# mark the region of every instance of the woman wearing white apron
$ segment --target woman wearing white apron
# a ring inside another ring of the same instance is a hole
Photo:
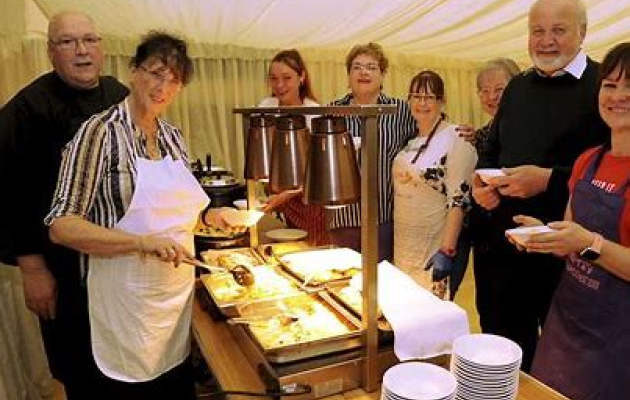
[[[51,225],[51,239],[82,252],[87,273],[92,349],[96,363],[103,374],[103,386],[94,388],[95,398],[138,399],[195,399],[194,382],[187,359],[190,351],[190,329],[194,274],[193,267],[179,262],[194,255],[192,231],[200,211],[208,204],[208,198],[187,168],[187,154],[181,132],[158,117],[192,76],[192,63],[186,52],[186,42],[164,33],[154,32],[144,38],[131,62],[131,93],[127,99],[86,122],[66,149],[51,213],[45,221]]]
[[[451,271],[464,215],[463,209],[469,202],[470,180],[477,158],[474,147],[459,136],[456,125],[445,122],[442,110],[445,100],[444,83],[440,76],[431,71],[422,71],[412,79],[409,92],[409,103],[411,112],[417,123],[418,136],[409,141],[407,145],[395,158],[392,169],[394,193],[394,264],[421,285],[443,299],[449,299],[447,278]]]

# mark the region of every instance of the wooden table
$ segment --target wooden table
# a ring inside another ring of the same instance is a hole
[[[193,306],[193,334],[199,348],[209,367],[222,389],[227,390],[237,390],[259,392],[265,392],[265,387],[258,374],[250,364],[229,331],[225,323],[212,320],[208,313],[204,311],[196,299]],[[517,400],[570,400],[525,373],[521,372],[519,380],[519,387]],[[361,389],[357,389],[337,395],[326,397],[325,400],[380,400],[380,391],[368,393]],[[232,395],[229,399],[250,400],[250,397]]]

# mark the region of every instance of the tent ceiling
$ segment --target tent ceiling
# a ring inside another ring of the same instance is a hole
[[[65,9],[79,9],[93,16],[104,35],[112,37],[135,37],[151,29],[162,28],[182,34],[196,42],[234,45],[270,49],[293,47],[346,49],[354,44],[369,41],[377,41],[385,46],[387,50],[408,54],[426,54],[461,58],[479,61],[498,56],[509,56],[526,63],[527,11],[534,0],[259,0],[86,0],[79,2],[72,0],[34,0],[46,17]],[[585,47],[588,53],[598,58],[615,43],[630,39],[630,0],[587,0],[589,27]]]

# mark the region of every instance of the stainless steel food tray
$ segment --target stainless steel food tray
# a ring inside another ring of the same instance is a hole
[[[249,266],[256,277],[256,283],[251,287],[243,287],[237,284],[231,274],[223,273],[204,274],[200,278],[209,295],[211,300],[223,316],[230,318],[239,316],[238,306],[273,300],[299,293],[299,283],[277,266],[266,265],[254,250],[249,248],[241,249],[219,250],[210,250],[202,254],[204,260],[210,264],[217,264],[217,256],[235,252],[246,255],[257,261],[254,266]],[[261,279],[266,277],[274,278],[270,281]]]
[[[278,264],[279,262],[277,258],[282,255],[297,251],[301,251],[318,248],[331,248],[335,247],[331,245],[326,247],[312,247],[305,241],[298,241],[296,242],[270,243],[262,244],[256,247],[256,252],[264,259],[266,263],[274,264]]]
[[[345,297],[341,295],[341,291],[348,286],[347,282],[335,282],[333,283],[327,284],[325,288],[327,292],[334,301],[338,302],[360,321],[362,314],[362,304],[358,306],[351,302],[347,301]],[[392,327],[384,316],[380,313],[377,323],[378,329],[386,335],[393,334]]]
[[[201,257],[205,263],[212,265],[221,265],[221,258],[225,256],[236,255],[243,259],[247,259],[249,264],[248,267],[264,264],[264,260],[254,249],[247,247],[241,247],[243,248],[219,249],[212,249],[200,252]]]
[[[273,301],[260,302],[239,307],[239,313],[246,317],[252,315],[259,317],[267,315],[272,316],[284,313],[286,309],[291,310],[294,304],[307,298],[323,306],[335,316],[347,329],[347,333],[332,335],[328,337],[311,340],[306,340],[291,344],[272,347],[265,347],[252,328],[246,325],[238,328],[244,330],[269,362],[282,364],[346,350],[355,349],[361,347],[361,329],[359,321],[331,298],[327,293],[322,291],[314,293],[301,293],[297,295]]]

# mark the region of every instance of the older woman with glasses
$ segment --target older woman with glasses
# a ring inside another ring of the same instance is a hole
[[[490,118],[487,124],[477,130],[467,125],[461,125],[458,129],[461,135],[477,147],[478,153],[482,151],[484,144],[487,139],[493,119],[497,112],[503,92],[511,79],[520,73],[520,68],[514,61],[508,58],[496,58],[487,62],[481,67],[477,73],[476,82],[478,97],[483,110]]]
[[[485,149],[493,119],[497,112],[503,92],[510,80],[520,72],[518,65],[512,60],[508,58],[496,58],[487,62],[478,70],[476,79],[477,93],[482,109],[490,118],[486,125],[476,130],[471,125],[460,125],[457,129],[460,135],[475,146],[479,157]],[[488,252],[488,246],[484,229],[487,222],[487,216],[488,212],[476,206],[473,201],[473,208],[464,220],[464,225],[459,238],[457,254],[449,285],[451,293],[451,299],[453,299],[464,277],[469,259],[470,249],[474,241],[473,251],[476,255],[480,252]]]
[[[89,119],[66,148],[51,211],[46,219],[52,240],[82,253],[87,279],[92,348],[95,361],[103,375],[102,384],[92,390],[106,398],[129,399],[195,399],[193,376],[189,361],[191,312],[194,278],[193,266],[178,264],[194,256],[192,231],[200,211],[208,204],[208,198],[188,169],[188,155],[181,131],[159,117],[191,79],[193,67],[183,40],[162,32],[151,32],[143,39],[130,63],[131,70],[130,93],[123,101]]]
[[[379,116],[377,121],[378,135],[378,195],[379,259],[391,260],[393,247],[392,200],[391,168],[394,157],[414,134],[415,124],[407,103],[403,100],[390,97],[382,92],[384,79],[388,71],[389,63],[381,46],[375,43],[354,45],[346,57],[346,69],[351,92],[331,104],[334,105],[369,105],[382,104],[397,105],[398,109],[395,114]],[[356,203],[351,205],[333,210],[329,225],[331,237],[333,243],[360,251],[360,205]],[[360,137],[362,122],[359,116],[348,116],[345,121],[353,137]]]
[[[457,243],[464,216],[464,208],[468,205],[470,192],[470,179],[477,159],[474,147],[458,135],[456,125],[446,122],[443,110],[446,101],[443,79],[433,71],[422,71],[412,79],[409,89],[409,104],[417,125],[417,134],[395,158],[392,169],[394,192],[394,264],[404,271],[422,286],[433,291],[440,298],[448,298],[448,277],[452,269],[457,249]]]

